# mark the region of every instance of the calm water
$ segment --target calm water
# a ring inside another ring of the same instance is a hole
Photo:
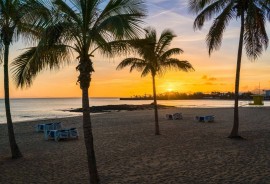
[[[81,108],[81,98],[57,98],[51,99],[47,99],[11,99],[11,106],[12,118],[14,122],[21,121],[42,119],[46,119],[57,118],[82,115],[80,113],[62,111],[74,108]],[[234,102],[231,100],[162,100],[158,101],[159,104],[176,106],[179,107],[200,108],[229,107],[233,107]],[[137,101],[120,100],[117,98],[90,98],[90,106],[112,105],[123,104],[132,104],[136,105],[143,104],[148,104],[152,103],[152,100],[135,100]],[[4,100],[0,98],[0,123],[5,123],[6,121],[5,115]],[[248,106],[249,101],[240,101],[239,104],[241,106]],[[265,106],[270,106],[270,101],[264,102]]]

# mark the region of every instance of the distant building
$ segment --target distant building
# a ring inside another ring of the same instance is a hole
[[[265,99],[270,99],[270,90],[264,90],[265,94]]]

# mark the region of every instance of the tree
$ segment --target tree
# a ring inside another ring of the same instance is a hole
[[[239,125],[238,98],[239,100],[239,90],[240,72],[242,56],[243,44],[245,47],[246,53],[249,59],[256,60],[261,54],[263,50],[267,48],[268,44],[268,37],[265,28],[265,21],[266,19],[270,20],[269,11],[270,4],[269,1],[261,0],[220,0],[216,1],[210,0],[189,0],[190,10],[198,14],[194,22],[194,29],[201,29],[203,26],[205,21],[212,19],[216,15],[214,19],[213,23],[207,35],[206,41],[209,51],[209,55],[211,55],[212,51],[220,48],[222,41],[223,34],[227,26],[232,19],[239,20],[240,24],[240,33],[238,50],[236,71],[235,84],[235,92],[234,115],[234,121],[232,130],[228,138],[241,138],[238,133]]]
[[[15,42],[21,37],[25,40],[30,41],[34,39],[37,31],[33,27],[41,24],[43,20],[45,20],[48,14],[47,10],[41,1],[29,0],[0,0],[0,29],[1,33],[0,37],[1,63],[3,59],[4,67],[4,85],[5,103],[6,117],[7,119],[8,133],[10,145],[12,157],[14,159],[22,157],[22,153],[21,153],[16,141],[14,133],[12,120],[10,107],[9,84],[9,50],[11,45]]]
[[[158,40],[156,32],[153,28],[145,28],[146,33],[144,39],[139,39],[131,41],[130,44],[135,50],[135,51],[141,58],[127,58],[122,61],[117,67],[118,70],[122,69],[130,65],[130,73],[135,69],[142,72],[141,76],[143,77],[151,73],[152,78],[153,92],[154,101],[155,127],[155,135],[159,135],[160,133],[158,119],[158,115],[156,95],[156,85],[155,78],[157,74],[161,75],[168,69],[174,69],[181,70],[186,72],[189,71],[194,70],[191,64],[187,61],[182,61],[176,58],[171,58],[172,55],[184,53],[182,49],[178,48],[168,49],[174,37],[176,37],[172,31],[167,29],[162,32]]]
[[[76,68],[79,72],[79,76],[77,81],[80,85],[82,92],[83,125],[84,137],[88,160],[88,164],[90,179],[90,183],[99,183],[98,171],[97,172],[91,121],[90,117],[89,98],[88,90],[90,86],[92,73],[94,72],[93,62],[91,58],[95,51],[99,50],[101,54],[110,55],[117,53],[120,50],[114,51],[111,43],[115,43],[119,40],[124,39],[134,39],[141,29],[139,25],[142,21],[141,20],[145,15],[144,2],[140,0],[135,1],[131,0],[112,0],[108,1],[98,0],[93,0],[89,1],[83,0],[54,0],[52,8],[54,16],[50,22],[44,28],[44,33],[37,46],[30,48],[16,59],[13,64],[13,72],[15,81],[19,87],[29,87],[38,73],[42,70],[48,68],[52,69],[61,67],[66,63],[70,63],[72,52],[77,54],[78,65]]]

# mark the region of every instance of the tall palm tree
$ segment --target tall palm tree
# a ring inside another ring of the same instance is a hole
[[[54,0],[52,8],[55,15],[45,28],[43,36],[36,47],[29,48],[26,52],[21,55],[15,60],[13,69],[15,81],[19,87],[28,87],[32,84],[33,80],[40,71],[46,68],[52,69],[61,67],[65,63],[70,63],[72,53],[77,54],[78,65],[76,68],[80,73],[77,81],[80,85],[82,92],[83,126],[85,145],[87,151],[90,183],[100,183],[96,166],[96,161],[94,149],[94,145],[90,115],[89,100],[88,90],[90,86],[92,73],[94,72],[93,63],[91,58],[96,50],[99,50],[101,54],[110,55],[114,54],[110,42],[114,43],[122,39],[134,39],[141,29],[139,26],[141,20],[145,15],[144,2],[140,0],[135,1],[131,0],[112,0],[108,1],[98,0]]]
[[[141,76],[143,77],[151,73],[153,88],[154,105],[155,123],[155,136],[160,134],[158,118],[157,102],[156,97],[156,87],[155,78],[157,74],[161,75],[168,69],[174,69],[181,70],[186,72],[189,71],[194,70],[191,64],[187,61],[182,61],[176,58],[171,58],[171,56],[175,54],[180,54],[184,52],[180,48],[176,48],[168,49],[174,37],[176,37],[172,31],[167,29],[162,32],[158,40],[156,32],[153,28],[145,28],[146,33],[144,39],[138,39],[130,42],[130,45],[134,48],[136,53],[141,57],[139,58],[127,58],[122,61],[117,67],[118,70],[122,69],[125,67],[130,66],[130,73],[135,69],[142,72]]]
[[[3,58],[4,68],[4,83],[5,105],[6,115],[7,121],[9,141],[11,150],[12,158],[18,158],[22,157],[22,155],[16,141],[14,133],[12,120],[10,107],[9,86],[9,51],[10,47],[14,42],[18,41],[20,37],[28,41],[35,39],[36,31],[38,31],[33,28],[41,23],[43,19],[45,19],[48,12],[41,1],[31,0],[0,0],[0,37],[1,61]]]
[[[249,59],[256,60],[261,54],[263,50],[267,48],[268,44],[268,37],[265,28],[265,21],[266,19],[270,20],[269,11],[270,4],[269,1],[263,0],[215,0],[217,1],[209,0],[189,0],[190,10],[198,14],[194,22],[194,29],[201,29],[203,26],[205,21],[214,18],[214,21],[210,29],[206,40],[209,51],[209,56],[213,50],[216,50],[220,48],[222,41],[223,34],[226,28],[230,21],[234,19],[239,20],[240,26],[240,31],[237,61],[235,83],[235,92],[234,115],[234,121],[232,130],[228,138],[241,138],[238,133],[239,125],[239,117],[238,106],[239,90],[240,72],[242,55],[243,45],[245,46],[246,52]]]

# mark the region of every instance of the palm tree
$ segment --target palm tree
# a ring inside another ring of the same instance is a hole
[[[258,58],[261,54],[263,50],[267,48],[268,44],[268,37],[265,28],[265,21],[266,19],[270,20],[269,11],[270,4],[269,1],[261,0],[219,0],[215,1],[211,0],[189,0],[190,10],[198,14],[194,22],[194,29],[201,29],[203,26],[205,21],[210,19],[217,15],[214,19],[214,21],[210,29],[206,40],[209,51],[209,55],[211,55],[212,51],[220,48],[224,31],[225,31],[226,27],[231,20],[234,19],[240,20],[240,33],[237,60],[235,83],[235,92],[234,115],[234,122],[232,130],[228,138],[241,138],[238,133],[239,125],[238,101],[239,95],[239,89],[240,73],[242,54],[243,44],[245,47],[248,58],[254,60]]]
[[[15,42],[21,37],[29,41],[35,38],[36,31],[33,26],[39,25],[46,16],[48,12],[44,5],[40,1],[30,0],[0,0],[0,28],[1,34],[0,36],[1,62],[3,58],[4,68],[4,82],[5,104],[6,116],[7,120],[8,132],[12,158],[18,158],[22,157],[22,155],[16,141],[14,133],[12,120],[10,107],[9,86],[9,50],[11,45]]]
[[[45,28],[43,35],[36,47],[29,48],[26,52],[21,55],[15,60],[13,70],[14,74],[14,78],[18,86],[23,87],[29,87],[38,73],[42,70],[48,68],[52,69],[61,67],[65,63],[70,63],[72,52],[77,54],[78,65],[76,68],[80,73],[77,81],[80,85],[82,92],[83,126],[85,143],[88,159],[88,164],[90,179],[90,183],[99,183],[98,171],[97,172],[91,121],[90,117],[89,98],[88,90],[90,86],[91,76],[94,71],[92,59],[94,52],[99,50],[101,54],[110,55],[114,54],[112,45],[108,42],[114,43],[122,39],[134,39],[141,29],[138,25],[142,22],[141,20],[145,15],[144,2],[140,0],[135,1],[131,0],[109,0],[111,1],[95,0],[88,1],[84,0],[54,0],[52,8],[55,15]]]
[[[168,69],[174,69],[181,70],[186,72],[189,71],[194,70],[191,64],[187,61],[182,61],[176,58],[171,58],[171,56],[175,54],[180,54],[184,52],[179,48],[168,49],[174,37],[176,37],[172,31],[167,29],[162,32],[158,40],[156,32],[153,28],[145,28],[146,33],[144,39],[138,39],[130,42],[130,45],[134,48],[136,53],[141,57],[139,58],[127,58],[122,61],[117,67],[118,70],[122,69],[125,67],[130,66],[130,73],[135,69],[142,72],[141,76],[143,77],[151,73],[152,79],[153,89],[155,120],[155,135],[159,135],[160,133],[158,119],[158,115],[156,95],[156,87],[155,78],[157,74],[161,75]]]

